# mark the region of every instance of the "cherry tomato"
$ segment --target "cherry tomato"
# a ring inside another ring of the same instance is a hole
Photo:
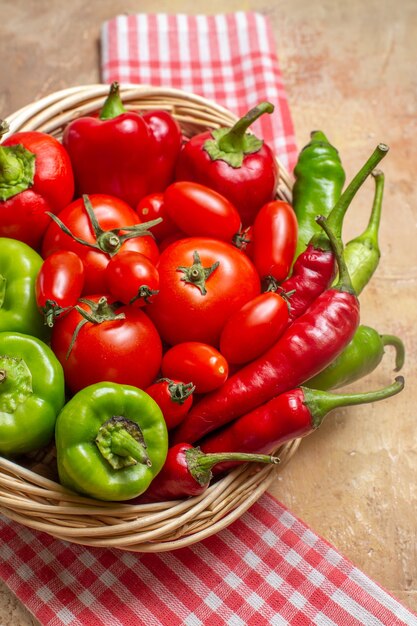
[[[143,389],[149,386],[159,373],[162,356],[162,344],[154,325],[143,310],[126,305],[113,309],[111,300],[102,295],[93,295],[82,299],[78,306],[83,310],[96,315],[98,320],[108,318],[104,321],[93,322],[85,320],[75,307],[66,315],[57,319],[52,330],[51,346],[63,368],[66,382],[70,391],[74,393],[88,385],[103,381],[107,381],[130,385]],[[94,313],[94,305],[99,308]]]
[[[258,296],[246,304],[238,311],[231,316],[224,327],[220,339],[220,351],[225,357],[229,363],[242,364],[250,361],[261,355],[275,343],[288,325],[289,315],[288,304],[282,296],[274,292],[267,292]]]
[[[158,405],[163,413],[168,430],[172,429],[179,425],[191,409],[193,402],[193,393],[196,387],[192,382],[184,383],[180,381],[166,378],[161,378],[145,390],[155,401]]]
[[[166,189],[164,195],[164,203],[166,212],[180,230],[190,236],[214,237],[231,243],[233,236],[240,230],[241,220],[238,211],[229,200],[216,191],[198,183],[182,181],[171,184]]]
[[[160,289],[158,295],[146,309],[164,341],[171,345],[187,341],[198,341],[217,346],[222,328],[231,314],[260,293],[260,280],[253,263],[231,244],[213,239],[192,237],[174,242],[161,253],[157,266],[160,279]]]
[[[168,237],[173,233],[177,231],[177,227],[168,215],[164,203],[162,191],[146,195],[136,206],[136,210],[141,222],[162,218],[162,222],[153,227],[151,231],[158,243]]]
[[[262,280],[270,275],[279,283],[286,278],[292,265],[296,247],[298,231],[298,226],[295,213],[290,204],[279,200],[266,203],[258,212],[253,225],[253,261]]]
[[[176,345],[166,351],[162,359],[161,369],[164,376],[181,380],[192,380],[195,386],[197,393],[207,393],[221,386],[226,380],[228,376],[228,365],[226,359],[212,346],[199,342],[185,342]]]
[[[155,266],[150,260],[141,253],[130,250],[123,250],[114,256],[108,264],[105,271],[107,286],[110,293],[115,299],[125,304],[131,304],[138,307],[144,306],[152,297],[158,293],[159,285],[159,275]]]
[[[123,231],[123,227],[131,227],[138,224],[138,217],[134,210],[123,201],[117,198],[100,194],[93,194],[87,197],[78,198],[59,213],[59,218],[64,225],[73,235],[87,243],[81,243],[63,231],[57,223],[53,222],[49,225],[43,240],[42,254],[44,258],[59,250],[69,250],[75,252],[82,260],[85,270],[85,280],[83,293],[106,293],[106,286],[104,271],[112,256],[123,250],[134,250],[143,254],[149,258],[155,263],[159,255],[157,245],[152,235],[138,236],[124,240],[124,236],[129,231]],[[87,211],[88,202],[90,203],[92,212],[98,225],[98,232],[96,232]]]
[[[73,252],[67,250],[63,250],[54,253],[43,262],[35,282],[35,291],[37,304],[44,314],[46,321],[49,326],[53,325],[55,317],[59,316],[67,307],[74,306],[77,302],[81,294],[84,283],[84,267],[80,258]]]

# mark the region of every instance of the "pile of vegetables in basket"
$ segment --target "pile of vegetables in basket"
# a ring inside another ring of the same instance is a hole
[[[381,143],[347,186],[340,156],[321,131],[314,132],[296,162],[292,204],[276,198],[280,172],[271,148],[248,129],[260,115],[274,113],[271,104],[262,102],[231,128],[220,128],[185,139],[174,116],[163,109],[141,113],[126,110],[114,83],[98,115],[76,118],[67,125],[61,141],[37,130],[9,134],[7,124],[1,124],[0,165],[0,455],[16,458],[55,443],[59,481],[66,487],[101,500],[146,502],[176,499],[203,493],[213,478],[246,461],[278,463],[273,453],[281,443],[309,434],[337,407],[381,400],[401,391],[405,381],[399,376],[387,387],[366,393],[346,394],[330,392],[368,374],[381,362],[386,344],[396,348],[395,370],[402,368],[405,349],[400,339],[360,324],[358,296],[368,282],[379,262],[378,234],[385,176],[376,167],[389,149]],[[375,179],[375,195],[367,229],[344,247],[341,240],[343,219],[352,199],[370,174]]]

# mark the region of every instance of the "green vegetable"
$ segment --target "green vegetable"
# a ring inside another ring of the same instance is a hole
[[[378,241],[379,228],[381,216],[382,205],[384,186],[384,175],[381,170],[377,169],[372,172],[375,182],[375,194],[370,218],[367,226],[363,233],[346,244],[344,251],[344,256],[355,292],[359,295],[374,273],[378,265],[381,254]]]
[[[56,418],[65,401],[64,377],[62,367],[50,348],[40,340],[31,336],[13,332],[0,332],[0,453],[7,456],[21,454],[41,448],[53,440]]]
[[[328,141],[323,132],[314,130],[311,134],[311,141],[300,152],[296,166],[294,170],[295,180],[293,188],[293,207],[297,217],[298,225],[298,239],[295,257],[296,259],[306,248],[314,234],[321,234],[321,230],[316,221],[318,215],[328,216],[331,210],[339,199],[345,182],[345,173],[340,160],[338,152]]]
[[[43,262],[42,257],[34,250],[26,244],[18,240],[0,237],[0,331],[14,331],[46,339],[48,330],[38,309],[35,294],[35,285],[36,277]]]
[[[166,424],[159,406],[147,393],[133,386],[107,382],[102,382],[84,388],[71,398],[58,416],[55,433],[58,469],[60,481],[66,487],[100,500],[117,501],[126,500],[136,497],[145,491],[164,464],[168,449],[168,438]]]
[[[399,371],[403,366],[405,355],[405,350],[402,342],[396,335],[381,335],[370,326],[360,325],[351,341],[333,362],[318,374],[306,382],[304,386],[314,389],[324,390],[335,389],[351,383],[372,372],[382,360],[386,346],[393,346],[396,352],[395,371]]]

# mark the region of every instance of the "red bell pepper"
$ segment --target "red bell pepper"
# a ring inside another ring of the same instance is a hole
[[[153,480],[145,493],[138,498],[139,503],[166,501],[180,499],[191,496],[197,496],[205,492],[209,485],[212,478],[212,469],[216,464],[228,462],[241,463],[251,462],[262,463],[279,464],[279,458],[272,456],[235,453],[215,454],[203,454],[201,450],[186,443],[180,443],[170,448],[163,468]]]
[[[176,171],[176,179],[192,181],[205,185],[215,190],[230,200],[240,213],[243,226],[251,225],[259,209],[265,204],[274,199],[279,179],[279,168],[272,149],[263,141],[247,131],[248,127],[264,113],[272,113],[274,109],[273,105],[267,102],[262,102],[251,110],[231,128],[221,128],[197,134],[186,143],[180,153]]]
[[[74,191],[74,180],[70,159],[65,149],[57,139],[50,135],[39,131],[15,132],[0,144],[0,236],[16,239],[24,242],[35,249],[39,248],[42,236],[50,222],[47,212],[56,214],[72,200]],[[8,132],[9,128],[6,122],[0,122],[0,137]]]
[[[72,121],[66,126],[63,137],[63,143],[69,154],[73,165],[77,195],[101,193],[118,197],[134,208],[143,197],[150,193],[162,191],[173,180],[175,164],[181,147],[182,137],[179,125],[171,114],[163,110],[150,111],[142,114],[125,109],[119,94],[119,86],[116,82],[111,85],[110,92],[100,112],[99,117],[85,116]]]

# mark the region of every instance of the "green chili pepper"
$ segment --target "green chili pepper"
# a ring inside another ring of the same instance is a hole
[[[88,386],[72,397],[63,408],[58,417],[55,432],[58,470],[60,481],[64,486],[97,499],[112,501],[128,500],[142,494],[161,469],[165,461],[168,449],[168,438],[166,424],[159,406],[147,393],[133,386],[104,382]]]
[[[395,371],[399,371],[403,367],[405,356],[405,350],[403,342],[396,335],[381,335],[370,326],[360,325],[351,341],[336,359],[316,376],[307,381],[304,385],[313,389],[326,390],[339,388],[355,381],[372,372],[382,360],[385,346],[393,346],[396,352],[395,365]]]
[[[46,339],[48,334],[48,328],[44,323],[43,318],[38,309],[35,294],[35,281],[43,261],[42,257],[34,250],[23,242],[10,238],[0,238],[0,331],[14,331]]]
[[[41,448],[53,440],[56,418],[65,401],[65,387],[62,367],[50,348],[40,340],[31,336],[13,332],[0,332],[0,453],[8,456],[21,454]]]
[[[339,199],[345,182],[345,173],[340,160],[338,152],[328,141],[323,132],[314,130],[311,134],[311,141],[300,152],[296,166],[294,170],[295,180],[293,188],[293,207],[297,217],[298,225],[298,239],[295,258],[305,250],[314,234],[321,234],[321,230],[316,221],[317,215],[328,216],[331,210]]]
[[[378,169],[372,172],[375,182],[375,194],[370,218],[367,226],[363,233],[346,244],[344,251],[344,255],[355,291],[359,295],[374,273],[378,265],[381,254],[378,241],[379,228],[381,216],[382,205],[384,186],[384,175],[382,171]]]

